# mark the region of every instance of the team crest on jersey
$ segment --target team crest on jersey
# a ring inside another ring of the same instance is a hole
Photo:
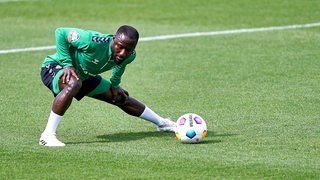
[[[80,38],[80,34],[74,30],[71,30],[68,37],[68,41],[71,43],[76,41]]]

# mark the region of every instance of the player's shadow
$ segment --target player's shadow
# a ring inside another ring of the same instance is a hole
[[[164,132],[150,131],[146,131],[144,132],[125,132],[110,134],[106,134],[97,136],[97,138],[102,140],[93,141],[89,141],[77,142],[66,142],[66,144],[78,144],[95,143],[99,143],[118,142],[124,142],[141,140],[147,138],[153,137],[160,138],[169,137],[176,138],[174,133],[170,132]],[[206,144],[219,143],[223,141],[217,139],[213,139],[210,137],[217,137],[230,136],[234,136],[237,134],[218,134],[210,133],[201,144]]]
[[[111,134],[108,134],[97,136],[98,138],[103,139],[108,142],[117,142],[134,141],[152,137],[160,137],[158,138],[167,137],[175,137],[175,134],[171,132],[162,132],[150,131],[147,131],[143,132],[127,132]]]
[[[152,137],[157,137],[161,138],[164,137],[173,137],[176,135],[173,133],[165,132],[147,131],[145,132],[125,132],[110,134],[106,134],[97,136],[97,138],[101,139],[102,140],[92,141],[85,141],[85,140],[82,142],[66,142],[66,144],[79,144],[94,143],[98,143],[117,142],[121,142],[134,141]]]

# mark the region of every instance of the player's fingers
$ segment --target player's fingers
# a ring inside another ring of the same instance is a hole
[[[78,80],[79,80],[79,76],[78,75],[75,71],[71,71],[71,75],[77,79]]]
[[[70,78],[70,73],[66,73],[65,80],[67,82],[69,82]]]
[[[130,96],[129,95],[128,91],[127,91],[123,89],[123,92],[126,96]]]
[[[122,101],[126,101],[128,97],[128,92],[122,89],[119,94],[121,98]]]
[[[112,102],[115,103],[116,101],[116,97],[118,96],[118,92],[116,90],[112,89]]]
[[[60,79],[61,79],[63,84],[65,84],[65,80],[66,76],[65,78],[65,73],[63,72],[60,77]]]

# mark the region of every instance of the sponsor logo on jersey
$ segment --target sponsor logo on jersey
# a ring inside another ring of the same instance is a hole
[[[99,62],[99,60],[97,59],[93,59],[92,62],[93,63],[97,65]]]
[[[71,43],[76,41],[80,38],[80,34],[74,30],[71,30],[68,37],[68,41]]]

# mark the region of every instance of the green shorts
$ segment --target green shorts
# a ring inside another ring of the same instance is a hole
[[[111,82],[108,80],[98,75],[91,77],[82,81],[82,86],[79,91],[76,95],[75,97],[77,100],[81,100],[84,96],[88,96],[91,97],[95,95],[104,93],[110,90],[111,86]],[[56,96],[60,93],[60,91],[58,82],[63,70],[63,68],[57,64],[49,64],[48,66],[42,67],[40,75],[41,75],[42,82],[51,90],[55,97]]]

